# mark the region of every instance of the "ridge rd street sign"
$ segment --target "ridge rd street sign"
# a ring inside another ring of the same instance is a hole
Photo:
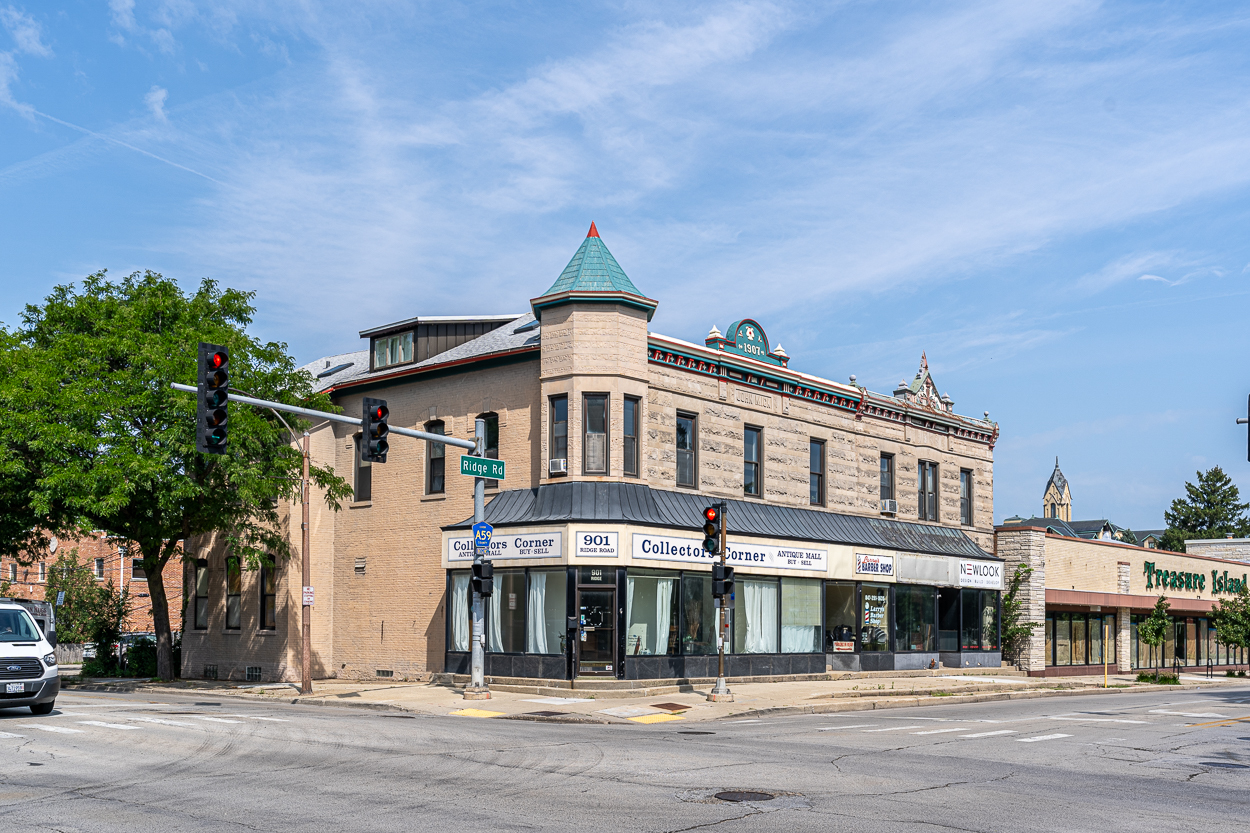
[[[505,465],[503,460],[463,455],[460,458],[460,473],[464,475],[499,480],[505,479]]]
[[[489,524],[485,522],[479,522],[472,526],[475,548],[484,552],[489,549],[493,533],[493,527]]]

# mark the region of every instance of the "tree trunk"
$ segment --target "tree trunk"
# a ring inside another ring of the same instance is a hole
[[[157,676],[163,681],[173,681],[175,674],[173,666],[172,639],[167,597],[163,581],[163,569],[170,558],[168,554],[162,555],[163,547],[158,543],[154,553],[144,552],[144,565],[150,597],[157,650]]]

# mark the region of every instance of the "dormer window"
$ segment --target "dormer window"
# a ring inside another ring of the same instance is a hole
[[[413,358],[413,333],[409,331],[375,338],[373,342],[374,348],[373,353],[375,370],[389,366],[411,362]]]

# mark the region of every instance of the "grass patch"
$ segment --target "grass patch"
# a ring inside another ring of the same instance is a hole
[[[946,697],[953,696],[953,692],[945,691],[932,691],[929,696],[938,697]]]
[[[1156,675],[1149,672],[1142,672],[1137,675],[1137,682],[1142,683],[1155,683],[1165,685],[1179,685],[1180,681],[1178,675],[1168,674],[1162,674]]]

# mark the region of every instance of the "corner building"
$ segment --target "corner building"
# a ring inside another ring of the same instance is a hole
[[[754,319],[743,318],[695,343],[648,331],[657,303],[637,289],[592,227],[568,265],[525,315],[413,318],[364,331],[368,350],[321,359],[308,368],[348,415],[360,414],[363,396],[387,400],[391,424],[470,439],[478,417],[487,422],[487,455],[506,462],[506,480],[488,483],[486,518],[494,527],[495,592],[485,603],[486,672],[491,678],[696,678],[716,675],[717,634],[710,559],[701,549],[702,508],[726,501],[730,563],[737,571],[737,591],[726,629],[727,674],[743,676],[1000,664],[999,613],[1004,563],[992,553],[994,422],[957,415],[951,397],[939,393],[924,357],[914,378],[887,395],[803,373]],[[386,465],[360,463],[357,434],[347,426],[327,424],[313,429],[313,455],[353,481],[356,499],[336,515],[314,498],[311,518],[314,676],[418,678],[469,671],[472,478],[460,474],[459,449],[393,436]],[[299,564],[294,560],[263,576],[232,579],[223,547],[199,541],[196,588],[204,590],[203,619],[184,636],[184,674],[210,667],[222,678],[290,679],[299,675]],[[228,582],[245,595],[271,595],[269,621],[224,623]],[[298,551],[298,505],[289,524]]]

